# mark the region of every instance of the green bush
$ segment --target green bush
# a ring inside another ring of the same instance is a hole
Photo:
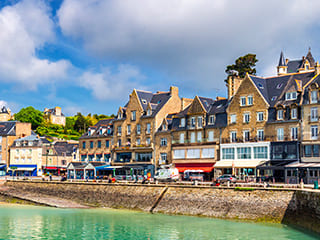
[[[254,188],[246,187],[237,187],[233,190],[238,191],[254,191],[255,189]]]

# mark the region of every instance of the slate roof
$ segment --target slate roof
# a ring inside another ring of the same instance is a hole
[[[104,137],[108,136],[112,136],[113,130],[113,123],[114,119],[112,118],[108,119],[105,119],[101,120],[93,126],[89,127],[89,129],[92,128],[90,129],[94,128],[95,130],[93,134],[89,135],[89,130],[80,137],[79,139],[92,138]],[[105,131],[101,136],[99,130],[100,127],[104,127],[106,128],[110,127],[111,128],[111,132],[109,135],[107,131]]]
[[[314,76],[314,72],[306,72],[304,73],[299,73],[280,76],[264,78],[251,75],[250,76],[250,77],[258,89],[265,99],[270,105],[270,106],[274,106],[277,104],[283,104],[285,99],[284,98],[284,94],[286,90],[289,87],[293,84],[297,84],[296,80],[300,81],[302,86],[305,86]]]
[[[54,148],[58,156],[64,156],[64,155],[68,156],[72,156],[73,151],[79,147],[79,144],[77,144],[69,143],[65,141],[63,142],[57,142],[54,144]]]
[[[4,113],[8,114],[9,113],[7,108],[4,106],[3,106],[0,111],[0,113]]]
[[[284,57],[282,50],[281,52],[278,66],[286,66],[285,60]]]
[[[292,61],[288,61],[287,66],[288,66],[287,71],[287,73],[295,73],[297,72],[299,68],[303,67],[303,60],[290,60]]]
[[[46,113],[50,113],[52,115],[56,115],[56,113],[55,108],[51,108],[53,109],[46,109],[48,110],[44,112]],[[66,116],[62,113],[61,111],[61,116]]]
[[[18,121],[7,121],[5,122],[0,122],[0,136],[15,136],[16,134],[15,130],[15,126],[17,122]]]
[[[207,112],[208,112],[210,108],[214,101],[212,98],[199,97],[200,100],[203,106]]]

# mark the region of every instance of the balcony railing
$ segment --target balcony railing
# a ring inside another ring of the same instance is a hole
[[[214,140],[202,139],[201,141],[195,140],[194,142],[190,142],[192,141],[188,139],[186,140],[183,141],[185,142],[180,142],[180,140],[172,140],[172,144],[194,144],[209,143],[213,143],[217,142],[215,138]]]
[[[308,121],[311,122],[318,122],[319,121],[319,117],[317,116],[313,116],[309,115],[308,117]]]
[[[300,140],[298,137],[293,139],[291,135],[283,135],[281,139],[283,140],[279,140],[278,137],[279,136],[264,136],[263,138],[255,137],[247,139],[241,138],[232,139],[232,140],[229,138],[222,138],[221,143],[237,143],[252,142],[267,141],[295,141]]]

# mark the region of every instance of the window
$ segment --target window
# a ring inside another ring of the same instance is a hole
[[[94,142],[92,141],[90,141],[90,148],[92,149],[94,146]]]
[[[106,148],[109,148],[109,140],[106,140],[105,143]]]
[[[230,115],[230,123],[233,124],[231,123],[236,123],[236,116],[237,115],[234,114]]]
[[[214,124],[214,115],[210,115],[209,118],[209,123],[210,125]]]
[[[254,147],[254,158],[257,159],[267,159],[268,155],[267,153],[268,149],[266,146],[264,147]]]
[[[313,145],[313,157],[319,157],[319,145]]]
[[[264,130],[263,129],[259,129],[258,131],[257,129],[257,135],[258,141],[263,141],[264,139]]]
[[[180,121],[180,127],[185,127],[185,118],[181,118]]]
[[[174,150],[173,153],[173,158],[176,159],[184,159],[185,157],[185,150],[183,149],[176,149],[178,150]]]
[[[142,125],[138,124],[137,125],[136,131],[138,135],[141,134],[141,126]]]
[[[291,119],[297,119],[297,108],[293,108],[292,110],[291,108]]]
[[[119,148],[122,144],[121,139],[119,139],[118,142],[118,143]]]
[[[281,88],[283,84],[281,83],[279,83],[276,88],[279,89]]]
[[[236,142],[237,140],[236,131],[231,131],[230,134],[230,141],[232,142]]]
[[[305,157],[312,157],[312,145],[305,145],[304,148],[304,153]]]
[[[279,109],[277,112],[277,119],[279,120],[283,120],[283,109]]]
[[[284,129],[282,128],[278,128],[277,131],[277,140],[280,141],[284,140]]]
[[[292,129],[291,127],[291,139],[293,140],[297,140],[298,136],[298,128],[297,127],[293,127]]]
[[[98,148],[101,148],[101,140],[98,140],[97,145]]]
[[[150,134],[151,130],[151,125],[152,124],[148,123],[147,123],[146,127],[147,125],[146,132],[148,134]]]
[[[316,125],[312,125],[311,128],[311,137],[313,140],[318,138],[318,126]]]
[[[141,145],[141,141],[140,138],[137,138],[136,141],[136,145]]]
[[[206,148],[202,149],[202,158],[214,158],[215,149],[213,148]]]
[[[117,130],[118,136],[121,136],[121,129],[122,131],[121,126],[118,126]]]
[[[122,113],[120,111],[118,114],[118,119],[121,119],[122,117]]]
[[[293,100],[297,99],[297,92],[288,92],[290,93],[286,93],[286,100]]]
[[[131,125],[127,125],[127,135],[130,135],[131,133]]]
[[[245,123],[249,123],[250,119],[250,114],[248,113],[244,113],[243,116],[243,122]]]
[[[234,148],[223,148],[222,151],[222,159],[234,159]]]
[[[167,160],[167,153],[160,153],[160,159],[159,164],[166,164]]]
[[[240,106],[245,106],[246,104],[246,97],[240,97]]]
[[[253,96],[248,96],[248,105],[253,105]]]
[[[161,138],[161,140],[160,145],[163,146],[167,146],[167,138]]]
[[[151,144],[151,140],[150,137],[147,137],[146,140],[146,144],[149,145]]]
[[[184,133],[180,133],[179,142],[179,143],[183,144],[181,143],[184,143]]]
[[[214,141],[214,131],[209,131],[208,134],[208,141],[210,142]]]
[[[318,101],[318,97],[317,90],[313,90],[315,91],[311,91],[311,103],[317,103]]]
[[[191,143],[195,143],[195,132],[191,132],[191,137],[190,141]]]
[[[250,131],[248,130],[244,130],[243,133],[243,140],[245,141],[249,141],[250,139]]]
[[[111,129],[112,128],[108,127],[107,134],[110,135],[111,133]]]
[[[151,110],[149,108],[147,111],[147,116],[150,116],[151,114]]]
[[[82,148],[85,149],[86,147],[86,142],[82,142]]]
[[[239,147],[238,149],[237,147],[237,152],[239,160],[240,159],[251,159],[251,147]]]
[[[195,126],[195,117],[192,117],[191,120],[191,128],[194,128]]]
[[[136,111],[132,111],[131,114],[131,120],[134,121],[136,120]]]
[[[187,149],[187,158],[192,158],[192,159],[196,158],[200,158],[200,149]]]
[[[202,142],[202,132],[198,132],[197,135],[197,142]]]
[[[167,125],[164,123],[162,126],[162,130],[165,131],[167,130]]]
[[[262,112],[257,112],[257,121],[263,121],[264,119],[264,113]]]
[[[310,121],[318,121],[318,108],[316,107],[312,107],[311,110],[311,114]]]
[[[202,121],[202,117],[198,117],[197,120],[197,126],[198,128],[202,128],[202,123],[203,125]]]

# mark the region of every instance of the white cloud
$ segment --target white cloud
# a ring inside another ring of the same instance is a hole
[[[315,52],[320,52],[316,47],[316,36],[320,36],[317,28],[320,18],[318,12],[320,1],[315,0],[311,1],[288,0],[284,1],[264,1],[246,0],[242,1],[230,0],[223,1],[199,0],[195,1],[171,0],[154,1],[150,0],[142,0],[138,2],[133,0],[122,1],[114,0],[65,0],[58,13],[59,23],[64,34],[82,42],[87,50],[92,54],[103,59],[124,61],[151,67],[156,70],[175,77],[183,86],[194,90],[199,89],[212,90],[217,87],[224,88],[225,66],[233,63],[236,58],[249,52],[256,53],[259,60],[258,72],[265,73],[265,66],[276,65],[281,48],[296,58],[306,53],[308,46],[312,45]],[[107,89],[102,80],[100,80],[102,86]],[[94,77],[102,79],[98,74]],[[97,91],[97,95],[102,95]]]
[[[124,64],[120,64],[114,72],[109,68],[105,68],[100,72],[94,72],[90,71],[83,73],[79,80],[79,85],[91,91],[95,98],[101,100],[120,99],[127,95],[133,88],[145,88],[139,82],[144,79],[144,75],[140,73],[139,69],[133,66]]]
[[[40,59],[35,52],[42,47],[48,42],[54,41],[55,37],[54,23],[50,18],[47,6],[41,0],[25,0],[14,5],[5,7],[0,10],[0,70],[0,81],[21,83],[23,88],[32,90],[36,89],[38,84],[45,84],[55,79],[64,78],[70,63],[64,60],[53,62],[47,59]]]
[[[0,101],[0,108],[4,107],[2,106],[8,107],[8,105],[7,101],[1,100]]]

